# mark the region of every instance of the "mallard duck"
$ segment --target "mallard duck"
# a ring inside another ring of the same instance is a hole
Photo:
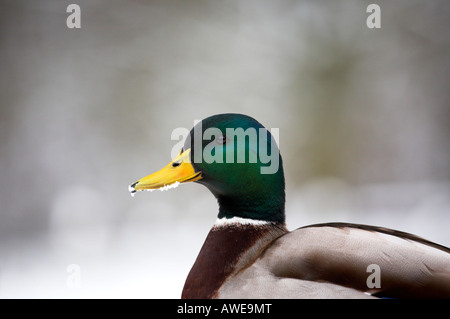
[[[344,223],[329,223],[306,226],[289,232],[285,224],[285,183],[281,156],[273,136],[256,119],[240,114],[222,114],[209,117],[195,125],[177,157],[161,170],[141,179],[129,186],[130,192],[174,187],[180,183],[195,182],[206,186],[217,199],[219,207],[217,221],[212,227],[186,280],[181,297],[186,298],[375,298],[379,297],[396,298],[409,297],[450,298],[450,249],[411,234],[381,227]]]

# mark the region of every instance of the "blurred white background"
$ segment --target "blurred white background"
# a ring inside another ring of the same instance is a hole
[[[367,6],[374,1],[341,0],[317,1],[284,0],[280,1],[121,1],[1,0],[0,5],[0,181],[0,298],[180,298],[182,286],[218,210],[214,197],[201,185],[187,184],[167,192],[140,193],[132,199],[127,185],[167,164],[175,142],[169,138],[176,127],[192,128],[194,121],[219,113],[233,112],[249,114],[269,128],[280,128],[280,145],[287,185],[287,223],[289,229],[320,222],[342,221],[383,226],[411,232],[449,247],[450,243],[450,102],[449,79],[450,63],[449,8],[447,0],[377,1],[381,8],[381,29],[366,28]],[[68,29],[66,7],[75,1],[81,8],[81,29]],[[80,273],[67,272],[71,264],[79,265]]]

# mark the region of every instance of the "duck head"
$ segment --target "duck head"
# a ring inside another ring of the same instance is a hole
[[[175,186],[179,183],[194,182],[205,185],[214,195],[217,199],[219,204],[219,218],[231,218],[236,217],[281,223],[285,222],[284,206],[285,202],[285,183],[281,155],[272,134],[262,125],[254,119],[248,116],[240,114],[219,114],[207,118],[196,124],[186,139],[185,144],[176,158],[161,170],[139,180],[129,187],[131,192]]]

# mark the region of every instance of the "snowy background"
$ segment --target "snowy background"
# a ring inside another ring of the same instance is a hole
[[[287,184],[287,223],[289,229],[320,222],[343,221],[384,226],[410,232],[450,247],[450,94],[449,87],[450,55],[450,7],[447,0],[412,1],[377,1],[381,8],[381,29],[368,29],[366,25],[368,1],[347,0],[311,1],[290,0],[274,1],[119,1],[1,0],[0,11],[0,298],[180,298],[182,286],[218,210],[214,197],[203,186],[191,183],[167,192],[140,193],[131,198],[127,185],[167,164],[176,141],[171,140],[171,131],[178,127],[192,128],[194,121],[217,113],[236,112],[251,115],[268,128],[280,128],[280,144]],[[66,7],[74,2],[81,6],[81,29],[66,28]],[[81,272],[71,272],[72,265]]]

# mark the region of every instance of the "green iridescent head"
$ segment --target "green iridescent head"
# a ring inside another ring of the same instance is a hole
[[[240,114],[219,114],[207,118],[196,124],[190,133],[178,157],[162,170],[143,179],[132,185],[133,190],[156,188],[178,182],[182,183],[192,181],[205,185],[214,195],[218,199],[219,207],[219,218],[226,218],[239,217],[284,223],[285,185],[281,156],[275,140],[271,133],[263,126],[253,118]]]

